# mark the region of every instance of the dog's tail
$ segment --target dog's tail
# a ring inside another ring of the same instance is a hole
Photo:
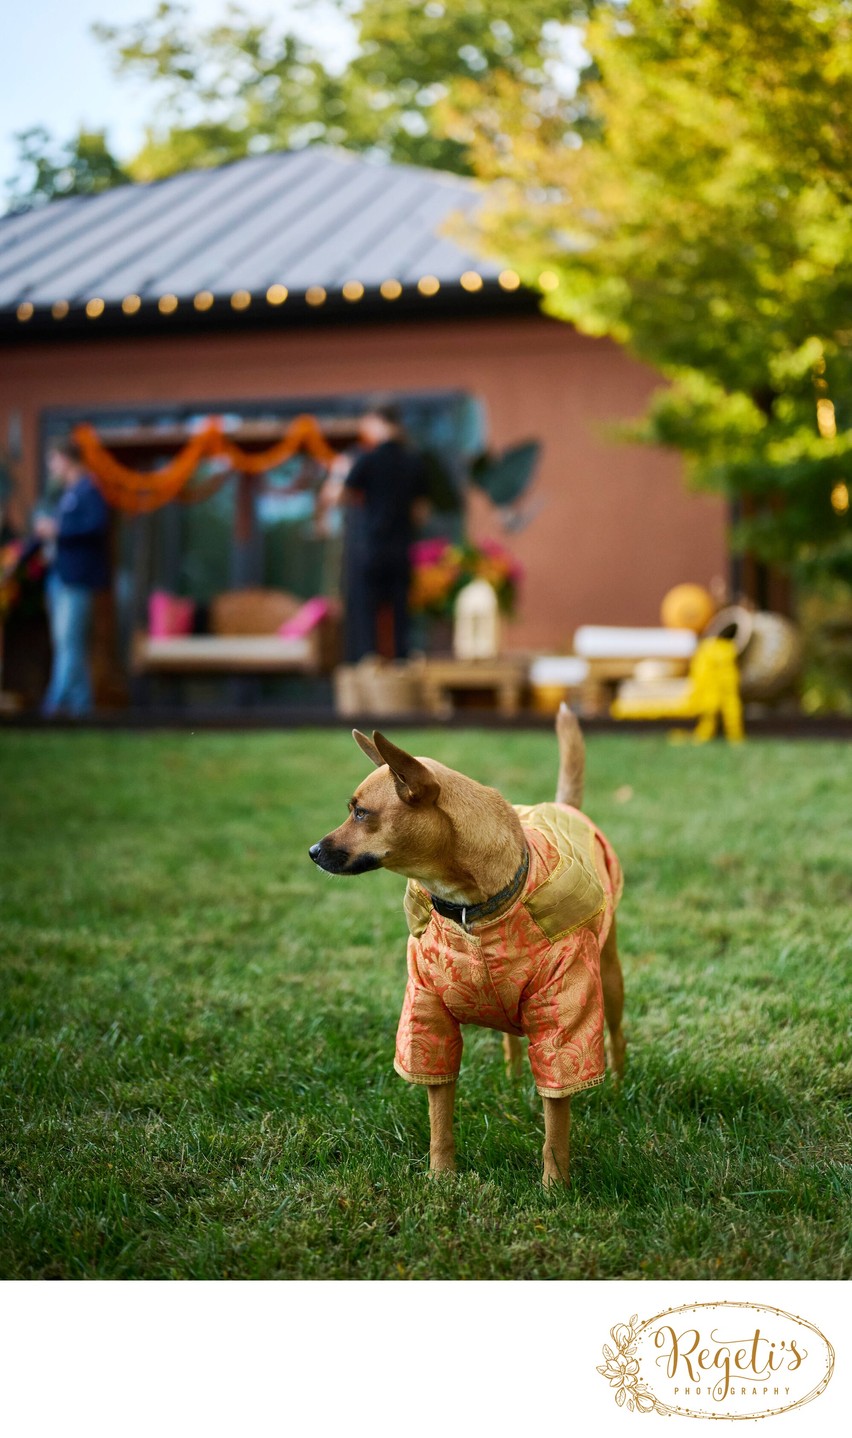
[[[555,802],[571,805],[578,808],[582,807],[585,769],[585,747],[579,721],[563,701],[558,711],[555,724],[559,747],[559,768]]]

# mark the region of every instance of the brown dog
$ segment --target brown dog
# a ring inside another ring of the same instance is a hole
[[[405,906],[409,926],[408,985],[397,1040],[396,1069],[404,1079],[427,1086],[431,1130],[430,1165],[433,1172],[454,1171],[453,1105],[461,1050],[461,1023],[501,1029],[509,1071],[518,1072],[521,1036],[530,1039],[529,1058],[545,1108],[544,1183],[568,1182],[571,1094],[603,1081],[603,1017],[609,1031],[610,1061],[618,1079],[624,1070],[625,1042],[622,1032],[623,984],[616,943],[615,910],[622,886],[618,861],[604,836],[581,812],[585,750],[577,721],[564,704],[556,719],[560,761],[555,803],[515,809],[497,792],[433,760],[411,756],[376,732],[372,740],[353,730],[355,740],[377,768],[360,785],[350,801],[347,821],[309,849],[311,860],[332,874],[359,874],[383,867],[408,877]]]

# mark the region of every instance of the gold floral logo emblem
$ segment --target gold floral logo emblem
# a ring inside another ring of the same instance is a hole
[[[834,1370],[834,1351],[826,1336],[808,1320],[766,1305],[723,1301],[685,1305],[668,1310],[640,1322],[637,1315],[611,1328],[612,1343],[603,1345],[604,1363],[596,1369],[613,1388],[616,1405],[631,1411],[727,1420],[754,1419],[784,1412],[816,1399],[826,1388]]]
[[[664,1415],[668,1414],[670,1410],[656,1398],[640,1378],[640,1366],[636,1356],[636,1344],[638,1315],[633,1315],[627,1324],[617,1324],[609,1331],[615,1345],[615,1351],[608,1343],[603,1346],[604,1365],[597,1366],[597,1371],[607,1378],[615,1391],[615,1401],[618,1406],[626,1406],[629,1411],[649,1412],[655,1410]]]

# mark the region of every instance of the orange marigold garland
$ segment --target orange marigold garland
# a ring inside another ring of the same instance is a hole
[[[73,437],[79,447],[84,464],[95,480],[108,503],[114,507],[137,514],[150,512],[172,501],[193,476],[201,462],[212,453],[219,431],[211,422],[192,437],[180,452],[158,470],[148,473],[134,470],[123,464],[106,448],[91,425],[78,425],[73,432]]]
[[[337,453],[327,443],[315,418],[309,414],[295,417],[282,439],[268,449],[256,454],[247,453],[224,433],[218,421],[210,419],[169,462],[153,472],[136,471],[120,462],[104,445],[92,425],[78,425],[73,432],[84,462],[108,503],[117,508],[136,514],[151,512],[174,500],[188,483],[204,459],[220,457],[227,459],[233,470],[242,474],[258,475],[283,464],[302,449],[322,464],[330,465]]]
[[[223,433],[219,432],[220,452],[228,457],[234,469],[241,473],[254,475],[263,473],[284,463],[302,449],[322,464],[330,465],[336,457],[336,452],[325,440],[318,422],[312,415],[300,415],[294,419],[282,439],[268,449],[257,454],[251,454],[241,449]]]

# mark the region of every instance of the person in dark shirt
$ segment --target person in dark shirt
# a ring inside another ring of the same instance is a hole
[[[422,516],[428,490],[428,477],[423,458],[404,443],[398,413],[391,407],[365,414],[360,427],[361,437],[367,448],[354,463],[343,484],[342,500],[346,506],[345,571],[346,609],[346,661],[355,662],[370,653],[381,653],[386,657],[405,658],[408,653],[408,598],[411,575],[410,551],[417,519]]]
[[[108,543],[109,509],[98,489],[82,466],[80,452],[72,440],[56,445],[49,455],[49,473],[63,487],[55,517],[40,516],[35,525],[36,535],[55,546],[55,556],[47,580],[47,596],[53,652],[51,677],[41,710],[46,715],[65,713],[78,717],[92,710],[92,694],[87,652],[94,593],[110,586]]]

